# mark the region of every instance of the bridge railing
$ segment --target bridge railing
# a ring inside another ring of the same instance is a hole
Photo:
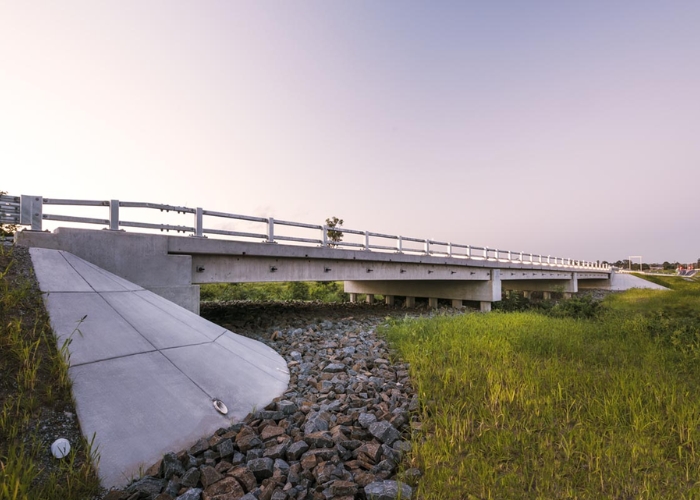
[[[309,244],[332,248],[356,248],[364,250],[442,256],[453,258],[481,260],[595,270],[608,270],[610,266],[602,263],[506,250],[426,239],[321,225],[206,210],[200,207],[195,208],[144,202],[128,202],[117,200],[80,200],[47,198],[27,195],[16,196],[0,195],[0,223],[28,226],[35,231],[42,231],[43,220],[105,226],[110,230],[120,230],[125,227],[189,234],[194,237],[206,237],[212,235],[243,239],[257,239],[267,243],[285,242],[299,244]],[[184,225],[123,219],[123,209],[144,209],[192,216],[192,225]],[[91,207],[106,209],[106,218],[46,213],[44,208],[49,206]],[[256,232],[226,229],[204,226],[205,216],[208,220],[217,219],[240,221],[258,228]],[[278,234],[284,227],[303,232],[303,237],[286,234]],[[339,232],[344,236],[350,235],[353,241],[340,241],[335,237]]]

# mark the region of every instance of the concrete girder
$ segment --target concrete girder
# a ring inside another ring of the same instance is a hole
[[[292,281],[334,281],[425,280],[429,281],[440,280],[453,281],[490,280],[491,270],[478,268],[415,263],[369,262],[365,261],[272,257],[262,256],[192,255],[192,283],[198,284],[230,282],[269,282]]]
[[[575,273],[568,273],[568,279],[558,279],[554,280],[546,279],[535,279],[531,281],[519,280],[503,280],[502,285],[503,289],[507,290],[526,291],[530,292],[535,291],[558,292],[574,293],[578,292],[578,280]]]

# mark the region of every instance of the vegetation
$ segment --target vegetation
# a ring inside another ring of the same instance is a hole
[[[343,225],[344,221],[334,216],[334,217],[326,219],[326,225],[328,228],[327,234],[328,236],[329,246],[336,247],[342,240],[343,236],[343,232],[335,229]]]
[[[3,238],[13,236],[17,229],[17,226],[13,224],[0,224],[0,240],[5,239]],[[0,191],[0,196],[7,194],[8,193],[4,191]]]
[[[34,499],[68,499],[89,498],[99,491],[99,482],[90,464],[91,459],[96,460],[89,442],[73,442],[70,454],[62,460],[53,459],[48,450],[49,443],[42,441],[40,421],[44,423],[47,415],[64,415],[65,411],[75,412],[71,396],[71,385],[64,356],[67,352],[67,344],[58,349],[39,293],[28,277],[17,272],[16,249],[0,244],[0,499],[7,500]]]
[[[570,299],[556,302],[551,300],[532,300],[524,297],[522,293],[511,292],[511,293],[498,302],[494,302],[492,306],[495,311],[510,312],[536,311],[552,317],[595,318],[601,313],[601,307],[600,302],[595,300],[592,296],[588,295],[576,296]]]
[[[409,466],[418,466],[424,473],[416,496],[427,499],[548,498],[700,498],[700,307],[700,283],[663,277],[657,279],[673,286],[674,291],[633,290],[608,296],[600,307],[588,299],[579,299],[571,304],[521,312],[406,320],[391,324],[385,332],[400,356],[411,364],[411,374],[420,399],[421,430],[416,433]]]
[[[343,302],[347,301],[347,296],[343,291],[343,285],[339,282],[289,282],[285,283],[272,282],[268,283],[228,283],[201,285],[201,301],[225,301],[240,300],[263,301],[287,301],[292,300],[307,301],[311,300],[329,303]]]

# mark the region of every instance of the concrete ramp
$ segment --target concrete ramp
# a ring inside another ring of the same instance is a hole
[[[668,290],[668,288],[663,286],[633,275],[624,273],[614,273],[612,276],[612,282],[609,289],[612,290],[626,290],[634,288],[638,288],[662,290]]]
[[[273,350],[263,344],[228,331],[138,286],[64,251],[30,248],[32,261],[59,346],[67,345],[74,396],[82,431],[89,441],[94,436],[100,458],[98,473],[104,487],[122,486],[169,451],[175,452],[190,446],[200,438],[243,418],[255,408],[262,408],[288,388],[289,376],[285,360]],[[225,417],[214,408],[213,399],[221,400],[229,409]]]

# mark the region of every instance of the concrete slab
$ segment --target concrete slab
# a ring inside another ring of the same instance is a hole
[[[279,355],[272,349],[252,339],[240,336],[227,331],[224,335],[217,339],[216,343],[238,357],[242,356],[248,351],[253,351],[261,359],[266,359],[268,363],[260,364],[257,366],[275,378],[280,377],[280,372],[284,374],[288,371],[287,363],[279,364]]]
[[[164,356],[159,352],[150,352],[70,368],[77,411],[83,434],[89,439],[94,434],[100,455],[99,476],[105,486],[124,484],[162,457],[163,452],[171,451],[176,452],[190,445],[202,436],[203,429],[216,429],[230,425],[229,419],[214,411],[210,398]]]
[[[173,317],[166,311],[156,307],[151,303],[145,300],[136,292],[132,293],[107,292],[100,294],[125,320],[137,330],[151,343],[158,349],[170,348],[185,345],[189,345],[210,342],[210,338]]]
[[[71,365],[69,373],[73,382],[73,393],[82,430],[88,441],[93,438],[100,456],[98,474],[104,487],[122,486],[169,451],[178,451],[190,446],[199,439],[242,418],[254,409],[264,406],[287,389],[289,377],[285,360],[269,347],[224,329],[104,270],[66,252],[55,250],[30,248],[36,273],[59,345],[70,339],[67,345]],[[211,403],[214,398],[222,399],[230,411],[225,417],[217,412]]]
[[[618,273],[614,273],[610,290],[627,290],[633,288],[638,288],[662,290],[669,290],[665,287],[630,274]]]
[[[667,288],[630,274],[622,273],[613,273],[611,280],[578,280],[578,288],[583,290],[588,289],[600,289],[618,291],[622,291],[634,288],[652,289],[661,290],[669,290]]]
[[[88,262],[75,256],[68,252],[61,251],[60,253],[75,270],[88,281],[94,290],[99,292],[106,291],[132,291],[143,290],[143,288],[135,284],[131,283]]]
[[[194,329],[211,340],[215,340],[226,330],[222,327],[206,320],[200,316],[188,310],[178,306],[174,303],[154,293],[150,293],[145,291],[136,294],[144,300],[167,313],[173,318]],[[256,344],[266,347],[262,344],[256,342]]]
[[[30,253],[34,267],[34,270],[42,292],[92,292],[94,291],[84,278],[70,265],[59,251],[48,252],[43,249],[35,248],[30,248]]]
[[[52,327],[57,338],[59,349],[70,339],[70,362],[73,366],[112,358],[157,350],[154,346],[149,342],[107,303],[98,293],[79,292],[77,293],[50,293],[45,296],[45,304],[50,313]]]
[[[214,343],[209,343],[164,350],[162,352],[175,366],[213,399],[220,399],[230,410],[229,417],[239,420],[245,417],[251,410],[251,404],[259,409],[270,403],[265,394],[270,384],[270,373],[267,367],[251,362],[240,356],[236,355]],[[281,393],[286,390],[289,378],[279,371],[272,376],[277,391]],[[246,380],[246,384],[232,384],[230,380]],[[235,404],[239,401],[247,401],[246,408]],[[208,360],[205,365],[200,364],[202,359]]]

